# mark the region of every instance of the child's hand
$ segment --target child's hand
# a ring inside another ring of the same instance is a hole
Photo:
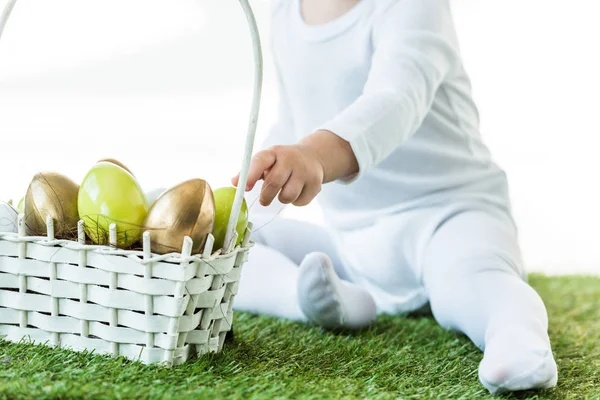
[[[298,206],[304,206],[309,204],[321,190],[324,176],[324,167],[319,155],[311,146],[303,144],[276,146],[258,153],[253,157],[249,171],[246,191],[252,190],[257,182],[261,179],[265,181],[260,196],[260,204],[264,206],[270,205],[277,195],[280,202],[284,204],[292,204]],[[239,174],[232,181],[233,185],[237,186],[239,179]]]
[[[251,163],[246,187],[246,191],[252,190],[257,182],[261,179],[265,181],[260,197],[260,203],[264,206],[269,206],[279,192],[279,201],[285,204],[293,204],[297,206],[304,206],[309,204],[319,193],[323,184],[339,179],[344,179],[356,175],[359,171],[358,162],[349,143],[332,132],[324,130],[320,130],[303,138],[297,145],[277,146],[257,153]],[[237,186],[239,179],[239,175],[232,179],[233,184]]]

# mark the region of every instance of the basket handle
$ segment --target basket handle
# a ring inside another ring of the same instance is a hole
[[[244,195],[256,134],[262,92],[263,76],[263,59],[261,41],[255,16],[248,0],[238,0],[246,16],[253,44],[253,50],[255,62],[255,78],[252,103],[241,170],[235,198],[228,223],[225,239],[223,252],[233,249],[232,242],[235,236],[235,231],[238,219],[244,199]],[[17,0],[9,0],[0,17],[0,40],[8,20]]]

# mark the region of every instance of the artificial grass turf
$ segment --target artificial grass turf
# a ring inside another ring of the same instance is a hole
[[[317,328],[269,318],[238,314],[235,321],[235,337],[222,354],[207,356],[172,369],[144,365],[123,360],[21,344],[15,345],[0,341],[0,398],[61,398],[68,399],[91,398],[181,399],[222,398],[273,398],[474,399],[493,399],[478,382],[477,367],[482,355],[464,336],[441,329],[430,316],[383,317],[369,330],[358,333],[326,333]],[[552,278],[532,275],[531,282],[545,300],[550,316],[550,333],[560,373],[558,388],[540,392],[523,392],[500,397],[510,399],[600,399],[600,278],[584,277],[568,277]]]

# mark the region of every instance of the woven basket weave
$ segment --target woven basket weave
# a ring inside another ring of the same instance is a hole
[[[212,253],[213,238],[210,234],[203,254],[191,255],[192,239],[185,237],[181,253],[158,256],[151,253],[151,233],[143,234],[143,251],[125,251],[112,246],[94,246],[86,244],[83,221],[78,222],[79,241],[55,240],[52,220],[47,221],[48,237],[30,237],[25,234],[24,215],[18,218],[18,233],[0,233],[0,339],[16,342],[27,340],[46,345],[124,357],[146,363],[163,363],[168,366],[184,363],[193,353],[201,354],[221,351],[233,318],[232,305],[239,283],[241,269],[250,249],[250,224],[241,244]],[[243,162],[238,187],[245,188],[255,137],[262,83],[262,57],[260,41],[254,15],[247,0],[238,0],[247,17],[254,46],[255,62],[255,88]],[[244,191],[238,188],[224,243],[236,243],[235,227],[243,200]],[[10,0],[0,17],[0,38],[16,1]]]

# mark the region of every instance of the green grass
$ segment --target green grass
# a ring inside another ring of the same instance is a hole
[[[170,370],[154,366],[150,367],[122,360],[27,345],[17,345],[0,342],[0,399],[7,398],[142,398],[190,399],[213,398],[311,398],[492,399],[479,383],[476,370],[482,354],[463,336],[442,330],[428,315],[403,318],[384,317],[370,330],[354,334],[324,333],[319,328],[240,313],[235,319],[235,337],[222,354],[207,356]],[[524,392],[503,397],[510,399],[600,399],[600,279],[587,277],[549,278],[533,275],[531,282],[545,300],[550,314],[550,332],[560,372],[559,387],[544,392]]]

